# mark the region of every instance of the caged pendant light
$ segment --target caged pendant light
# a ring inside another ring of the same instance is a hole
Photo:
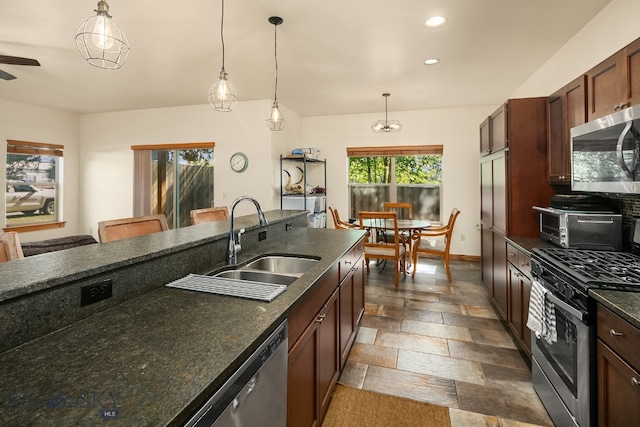
[[[225,112],[230,112],[237,103],[237,94],[234,88],[228,81],[225,69],[225,49],[223,32],[224,18],[224,0],[222,1],[221,27],[220,31],[222,47],[222,69],[221,69],[218,82],[214,83],[209,90],[208,95],[209,101],[216,111]]]
[[[273,16],[268,19],[270,23],[274,25],[274,46],[275,68],[275,83],[274,98],[268,118],[266,120],[271,131],[280,131],[285,128],[286,121],[278,106],[277,97],[278,75],[277,48],[277,26],[283,23],[283,19],[279,17]]]
[[[90,64],[99,68],[108,69],[118,69],[124,64],[128,57],[129,53],[129,42],[126,36],[109,14],[109,6],[105,0],[99,0],[97,6],[96,15],[91,17],[81,24],[76,33],[75,39],[77,48],[85,59]]]
[[[402,128],[402,124],[396,120],[388,121],[387,116],[387,100],[391,93],[383,93],[382,95],[385,99],[385,119],[376,121],[371,127],[372,130],[377,133],[382,133],[399,132]]]

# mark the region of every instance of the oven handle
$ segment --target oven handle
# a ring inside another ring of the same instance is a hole
[[[566,311],[575,317],[582,322],[584,318],[584,313],[581,311],[571,306],[565,302],[561,300],[550,292],[547,292],[546,295],[553,303],[562,309]]]

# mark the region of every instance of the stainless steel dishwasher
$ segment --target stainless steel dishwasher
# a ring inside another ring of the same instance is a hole
[[[201,408],[192,417],[184,426],[188,427],[194,426],[237,427],[285,427],[287,414],[287,321],[285,320],[258,348],[249,358]]]

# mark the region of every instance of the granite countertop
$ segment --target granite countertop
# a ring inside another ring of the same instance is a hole
[[[530,256],[534,247],[558,247],[550,243],[539,238],[519,237],[512,236],[508,236],[506,239],[511,243],[518,247],[521,250],[525,252]]]
[[[589,295],[601,304],[627,321],[640,330],[640,292],[631,292],[611,290],[596,290],[589,290]]]
[[[81,321],[0,354],[0,392],[4,398],[0,403],[0,417],[3,425],[99,425],[106,421],[113,426],[147,426],[180,425],[231,375],[252,352],[286,317],[295,304],[323,273],[327,270],[363,236],[363,231],[300,228],[294,230],[283,239],[273,241],[265,251],[319,256],[321,260],[277,298],[270,303],[162,287]],[[248,251],[239,255],[240,262],[260,254]]]

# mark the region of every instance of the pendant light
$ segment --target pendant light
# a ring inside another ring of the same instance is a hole
[[[87,62],[94,66],[105,69],[118,69],[124,64],[128,57],[129,53],[129,43],[126,36],[109,14],[109,6],[105,0],[99,0],[97,6],[96,15],[91,17],[81,24],[76,33],[75,40],[78,49]]]
[[[397,132],[402,129],[402,124],[396,120],[388,121],[387,116],[387,100],[391,93],[383,93],[382,95],[385,99],[385,119],[376,121],[371,127],[372,130],[377,133],[383,133]]]
[[[209,101],[216,111],[225,112],[230,112],[237,103],[237,94],[234,88],[228,81],[224,65],[225,61],[225,51],[223,31],[224,19],[224,0],[222,0],[221,28],[220,31],[222,47],[222,68],[219,77],[219,81],[212,85],[208,93]]]
[[[274,25],[274,46],[275,68],[275,83],[274,98],[268,118],[266,120],[271,131],[280,131],[285,128],[286,121],[278,106],[277,97],[278,75],[277,48],[277,26],[283,23],[283,19],[279,17],[273,16],[268,19],[270,23]]]

